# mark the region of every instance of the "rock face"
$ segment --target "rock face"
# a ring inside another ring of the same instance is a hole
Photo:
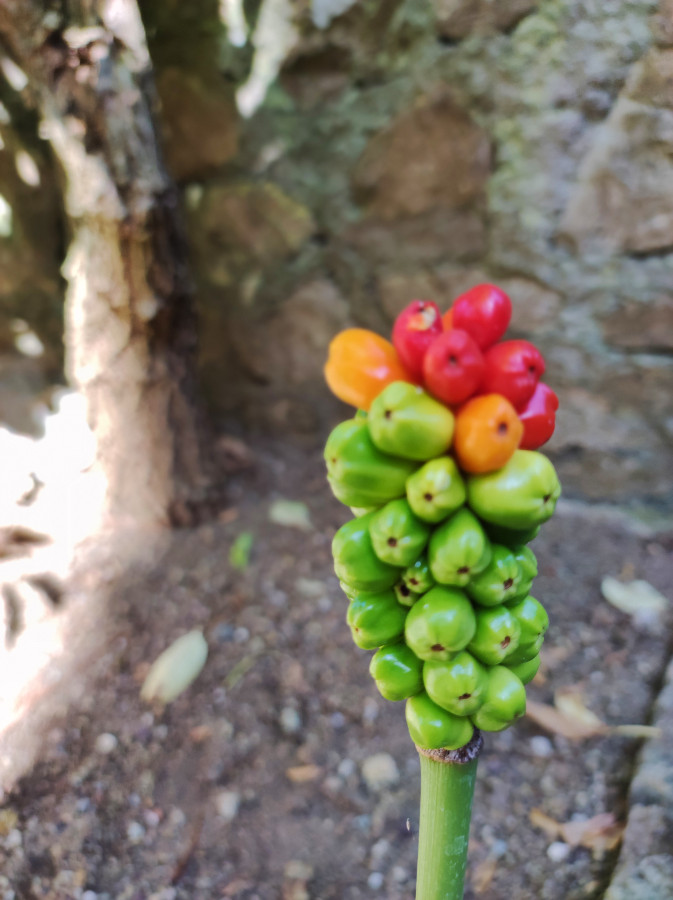
[[[388,4],[339,2],[309,5],[293,1],[296,40],[264,102],[248,120],[235,111],[233,97],[253,66],[264,66],[264,46],[232,46],[214,25],[209,31],[187,5],[177,11],[155,3],[151,31],[164,112],[168,160],[182,183],[201,311],[201,375],[213,412],[290,432],[315,433],[316,444],[334,406],[322,384],[322,357],[331,335],[349,322],[387,333],[395,315],[416,296],[448,305],[457,294],[486,279],[502,284],[514,301],[513,331],[540,344],[548,362],[548,378],[562,398],[559,432],[550,446],[567,496],[672,509],[670,440],[673,435],[673,154],[673,0],[497,0],[392,0]],[[204,65],[185,50],[182,31],[192,29],[204,43]],[[216,2],[209,0],[210,19],[219,22]],[[161,43],[162,28],[170,32],[172,43]]]

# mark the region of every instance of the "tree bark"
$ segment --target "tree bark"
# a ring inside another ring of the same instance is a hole
[[[35,0],[0,0],[0,34],[14,59],[27,73],[42,120],[42,128],[63,170],[66,213],[73,233],[63,270],[68,283],[66,299],[66,353],[68,376],[86,397],[90,422],[97,438],[100,462],[108,478],[108,508],[113,517],[142,525],[185,523],[207,490],[211,477],[204,452],[194,384],[195,319],[185,240],[180,225],[176,191],[163,165],[154,118],[154,86],[145,36],[135,0],[69,0],[55,12],[52,4]]]

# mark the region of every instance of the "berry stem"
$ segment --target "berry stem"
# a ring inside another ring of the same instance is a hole
[[[418,749],[421,763],[421,800],[416,900],[462,900],[463,896],[471,813],[478,757],[484,742],[479,731],[475,731],[473,738],[464,747],[451,751]]]

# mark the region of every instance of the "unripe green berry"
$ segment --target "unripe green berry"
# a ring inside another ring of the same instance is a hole
[[[471,740],[474,730],[469,718],[455,716],[441,708],[430,699],[426,693],[422,692],[412,697],[407,701],[405,710],[407,723],[411,738],[417,746],[426,749],[434,749],[445,748],[451,750],[464,746]]]
[[[402,642],[379,649],[371,659],[369,670],[376,683],[381,695],[386,699],[392,701],[400,701],[408,698],[420,692],[423,688],[422,672],[423,664],[415,655],[407,645]]]

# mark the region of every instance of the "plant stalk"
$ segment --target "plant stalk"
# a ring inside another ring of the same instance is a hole
[[[470,821],[478,757],[484,742],[480,732],[476,731],[469,744],[455,751],[418,749],[421,763],[421,798],[416,900],[463,900]]]

